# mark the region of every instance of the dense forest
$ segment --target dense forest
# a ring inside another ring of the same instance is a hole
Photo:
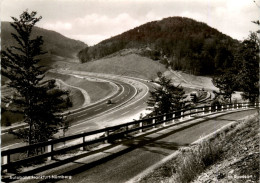
[[[150,22],[103,41],[96,45],[84,49],[79,52],[78,56],[81,62],[86,62],[104,57],[123,49],[132,48],[142,48],[143,52],[140,54],[151,58],[164,64],[168,67],[170,66],[175,70],[182,70],[193,74],[206,75],[211,75],[220,73],[231,65],[232,65],[233,56],[237,49],[240,43],[237,41],[202,22],[198,22],[192,19],[181,17],[170,17],[159,21]]]

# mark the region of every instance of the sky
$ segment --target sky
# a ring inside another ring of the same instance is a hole
[[[38,15],[43,17],[41,21],[37,23],[37,26],[47,29],[56,31],[70,38],[80,40],[86,43],[90,46],[96,44],[101,41],[151,21],[160,20],[167,17],[179,16],[191,18],[200,22],[204,22],[210,26],[217,29],[221,32],[239,40],[247,38],[250,32],[259,29],[252,21],[259,19],[260,15],[260,0],[247,0],[0,0],[1,4],[1,21],[12,21],[11,16],[18,17],[24,10],[33,11],[37,11]]]

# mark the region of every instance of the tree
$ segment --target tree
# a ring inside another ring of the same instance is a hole
[[[220,93],[223,94],[224,97],[229,99],[230,104],[231,102],[232,94],[233,94],[237,87],[236,79],[236,75],[233,69],[230,68],[230,69],[225,72],[221,75],[217,77],[214,77],[212,81],[215,86],[220,89]]]
[[[250,102],[254,102],[258,101],[259,95],[259,41],[257,37],[256,33],[251,33],[248,39],[244,40],[238,49],[234,57],[234,61],[229,69],[224,70],[222,75],[213,79],[213,84],[220,89],[221,92],[228,98],[230,98],[231,103],[231,96],[234,91],[239,89],[239,90],[243,91],[242,97],[249,100]]]
[[[153,91],[150,91],[150,96],[147,102],[149,108],[147,109],[152,110],[152,114],[156,115],[160,115],[178,110],[180,110],[183,106],[183,101],[185,92],[184,92],[182,87],[177,86],[177,87],[173,85],[171,79],[167,79],[165,76],[158,74],[159,79],[160,80],[156,83],[160,85],[160,86],[156,88],[155,87]]]
[[[239,52],[240,53],[237,61],[241,67],[237,75],[240,81],[239,84],[243,92],[243,95],[242,95],[244,99],[248,99],[250,102],[254,102],[258,101],[259,95],[259,49],[260,43],[259,45],[259,40],[256,33],[251,33],[248,39],[244,40],[240,49]]]
[[[53,137],[53,136],[58,130],[63,121],[63,116],[59,114],[71,104],[68,91],[64,91],[56,88],[55,80],[44,80],[45,74],[44,67],[38,65],[41,55],[45,53],[41,47],[43,44],[43,40],[41,36],[38,36],[32,40],[31,35],[33,28],[37,22],[41,20],[42,17],[36,17],[37,12],[33,12],[29,13],[26,9],[20,16],[19,19],[13,17],[11,18],[15,21],[10,25],[15,29],[16,33],[11,33],[12,37],[16,40],[17,44],[8,48],[4,51],[1,52],[2,62],[2,75],[7,77],[10,80],[8,84],[15,92],[14,96],[6,98],[3,100],[12,101],[12,105],[8,108],[14,112],[22,112],[24,115],[24,122],[28,124],[29,128],[21,129],[17,132],[12,132],[17,136],[30,144],[45,141]]]

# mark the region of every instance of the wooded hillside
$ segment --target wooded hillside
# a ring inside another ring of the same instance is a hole
[[[47,55],[52,55],[64,57],[74,58],[80,50],[88,46],[84,43],[80,41],[71,39],[64,36],[57,32],[37,27],[34,27],[33,31],[32,32],[32,38],[34,38],[37,36],[42,36],[44,41],[43,48],[43,50],[47,52]],[[1,46],[4,51],[6,47],[7,48],[18,43],[12,38],[11,33],[15,33],[15,31],[12,26],[11,28],[10,22],[1,22]]]
[[[152,58],[154,60],[158,60],[167,66],[172,66],[173,69],[178,70],[182,70],[193,74],[208,75],[218,74],[223,69],[229,67],[232,63],[234,53],[239,42],[213,28],[209,27],[207,24],[183,17],[170,17],[159,21],[150,22],[103,41],[98,44],[91,47],[88,47],[80,51],[78,55],[81,61],[82,62],[86,62],[104,57],[123,49],[132,48],[142,48],[142,55]]]

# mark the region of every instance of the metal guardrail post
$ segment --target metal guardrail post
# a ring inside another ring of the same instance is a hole
[[[236,109],[238,109],[239,108],[239,104],[236,104]]]
[[[84,145],[80,148],[80,150],[85,151],[86,149]],[[85,142],[85,136],[83,136],[82,139],[82,144],[86,143]],[[83,131],[82,134],[84,133]]]
[[[224,106],[222,104],[221,109],[221,111],[224,111],[224,108],[223,110]]]
[[[205,115],[205,107],[202,108],[203,112],[202,114]]]
[[[184,120],[183,119],[183,114],[185,113],[181,112],[181,116],[180,121]]]
[[[209,113],[210,115],[212,111],[211,110],[211,105],[209,108]]]
[[[173,118],[172,122],[174,123],[175,122],[174,117],[175,119],[175,114],[176,113],[172,114],[172,118]]]
[[[47,146],[47,152],[50,153],[48,152],[53,152],[53,144],[51,144]],[[52,155],[48,157],[47,160],[49,161],[54,159],[53,155]],[[51,139],[47,140],[50,141],[51,141]]]
[[[216,104],[215,109],[215,111],[216,113],[218,108]]]
[[[235,109],[235,105],[233,103],[232,108],[233,111]]]
[[[257,107],[257,103],[255,103],[255,107]]]

